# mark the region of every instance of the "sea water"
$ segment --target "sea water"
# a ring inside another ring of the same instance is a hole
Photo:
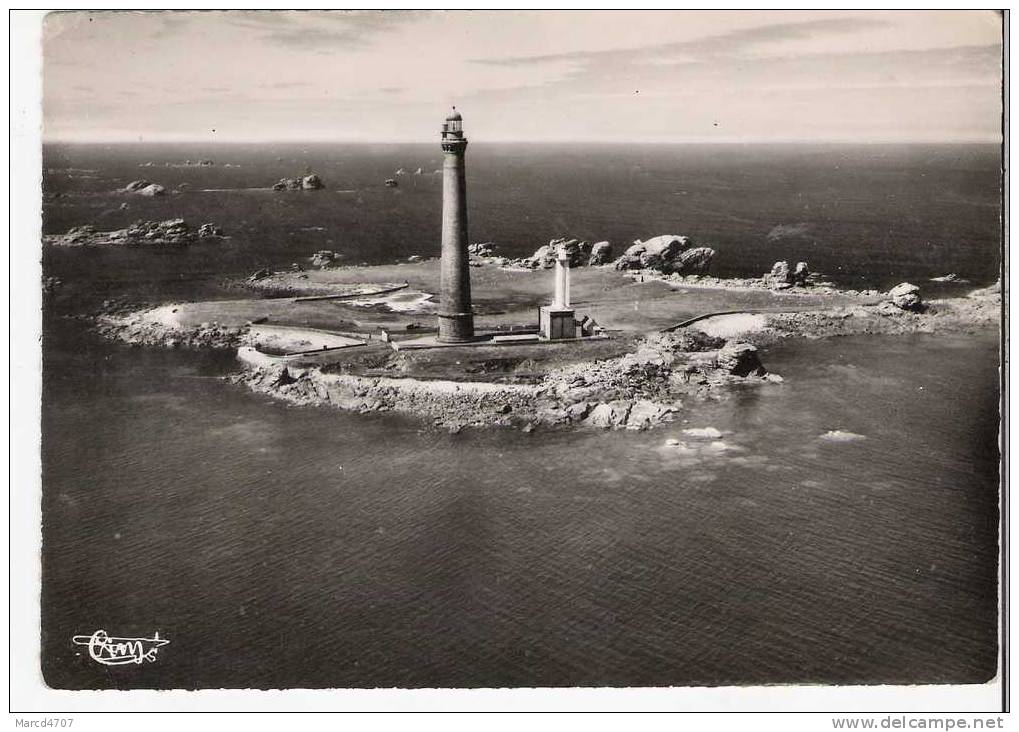
[[[99,340],[66,314],[106,298],[162,299],[230,296],[222,280],[264,266],[285,266],[325,247],[343,252],[351,264],[434,254],[439,223],[438,150],[417,146],[270,148],[47,147],[44,230],[55,233],[85,222],[110,229],[140,218],[177,218],[223,225],[232,239],[165,254],[129,249],[46,251],[45,274],[61,277],[61,296],[44,319],[42,668],[48,684],[63,688],[143,687],[614,686],[811,682],[858,683],[979,682],[994,676],[997,650],[998,340],[994,331],[954,336],[856,337],[782,343],[761,355],[783,382],[737,389],[717,400],[688,404],[675,423],[647,432],[468,430],[452,436],[412,417],[286,405],[222,380],[236,366],[230,354],[135,348]],[[518,256],[561,234],[624,243],[659,233],[689,233],[719,249],[718,274],[756,275],[777,258],[805,259],[846,286],[875,287],[955,272],[981,285],[994,279],[998,258],[996,151],[980,147],[555,149],[475,145],[469,151],[472,240],[489,239]],[[112,635],[169,638],[155,662],[129,667],[100,667],[70,638],[102,628]],[[257,190],[309,169],[324,176],[327,190],[295,193]],[[152,200],[109,193],[140,176],[185,192]],[[396,190],[381,185],[395,170],[420,168],[423,176],[401,176]],[[213,168],[162,166],[200,156],[217,160]]]

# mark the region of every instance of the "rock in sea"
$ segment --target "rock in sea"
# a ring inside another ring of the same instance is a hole
[[[578,422],[584,419],[590,412],[592,405],[587,402],[578,402],[570,405],[566,410],[568,418],[572,421]]]
[[[733,375],[743,377],[752,375],[761,376],[768,373],[761,363],[757,349],[754,345],[745,343],[734,343],[726,346],[718,351],[716,359],[719,368]]]
[[[584,424],[593,427],[606,428],[619,427],[625,424],[631,408],[631,403],[623,400],[616,400],[608,403],[601,403],[594,407],[588,417],[584,420]]]
[[[198,237],[201,238],[220,237],[224,236],[223,229],[211,223],[203,223],[198,230]]]
[[[634,403],[627,417],[626,424],[627,429],[634,430],[641,430],[646,429],[668,419],[670,414],[674,411],[672,407],[655,402],[641,399]]]
[[[918,287],[909,283],[905,282],[894,287],[888,292],[888,296],[891,303],[902,310],[915,311],[919,311],[923,309],[922,301],[920,295],[920,291]]]
[[[336,261],[343,257],[342,255],[332,250],[320,250],[313,255],[309,259],[314,266],[322,268],[326,268]]]
[[[324,188],[324,183],[318,174],[311,173],[301,177],[292,177],[283,178],[272,185],[272,189],[278,191],[288,190],[292,191],[299,190],[315,190]]]
[[[152,197],[165,195],[165,188],[158,184],[143,179],[130,182],[123,190],[123,192],[132,193]]]

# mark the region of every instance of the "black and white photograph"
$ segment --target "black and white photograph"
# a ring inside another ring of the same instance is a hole
[[[506,712],[518,690],[688,690],[821,687],[968,695],[967,709],[990,718],[1007,707],[1003,602],[1007,533],[1003,397],[1007,310],[1007,11],[997,10],[78,10],[37,12],[39,88],[36,168],[12,172],[11,185],[38,208],[11,206],[36,232],[16,242],[29,263],[12,298],[12,320],[38,320],[36,390],[22,389],[34,412],[11,413],[38,434],[20,448],[37,485],[11,483],[36,514],[12,528],[11,560],[38,577],[35,591],[12,580],[12,600],[33,608],[35,657],[11,665],[74,710],[75,701],[143,690],[502,690]]]

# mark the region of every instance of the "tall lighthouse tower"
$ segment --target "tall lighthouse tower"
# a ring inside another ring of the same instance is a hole
[[[474,339],[474,332],[467,244],[467,217],[465,159],[467,140],[464,136],[461,115],[454,107],[443,123],[441,145],[444,153],[443,172],[443,199],[440,302],[439,325],[439,341],[449,343],[466,342]]]

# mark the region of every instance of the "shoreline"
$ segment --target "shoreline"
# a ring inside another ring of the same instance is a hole
[[[465,427],[517,427],[528,433],[538,428],[577,426],[611,429],[644,430],[669,421],[682,409],[684,400],[722,397],[729,387],[741,384],[781,383],[781,378],[764,370],[754,345],[722,343],[720,347],[688,350],[692,346],[719,346],[717,339],[694,344],[689,337],[659,336],[640,341],[636,351],[619,357],[590,362],[580,362],[546,372],[538,383],[528,384],[424,378],[417,376],[360,375],[335,370],[337,366],[288,364],[248,367],[226,378],[254,391],[298,405],[327,405],[357,412],[392,411],[429,419],[436,425],[457,433]]]
[[[613,337],[603,344],[568,342],[543,347],[545,354],[525,346],[446,349],[450,354],[395,352],[386,338],[373,341],[375,331],[414,314],[387,307],[385,295],[369,305],[336,301],[300,302],[282,298],[201,303],[173,303],[121,313],[102,313],[92,318],[95,330],[105,337],[136,345],[184,348],[258,349],[256,312],[270,311],[274,324],[284,323],[296,333],[319,330],[324,318],[330,332],[365,338],[365,347],[328,353],[246,359],[239,372],[225,378],[259,393],[297,404],[331,406],[357,412],[394,411],[421,417],[454,432],[466,427],[560,428],[573,426],[642,430],[672,420],[690,399],[723,398],[735,388],[782,382],[761,363],[757,348],[792,338],[826,338],[844,335],[897,335],[917,333],[965,333],[1000,325],[1000,285],[973,291],[966,297],[931,300],[918,311],[899,308],[870,294],[829,290],[782,296],[777,310],[755,311],[751,308],[705,317],[671,334],[630,313],[628,288],[661,288],[663,278],[648,278],[633,284],[631,273],[615,273],[620,306],[605,310],[621,319]],[[745,287],[746,280],[727,281],[728,286],[688,283],[684,277],[681,286],[725,295],[758,289]],[[534,272],[513,275],[514,287],[505,286],[505,297],[516,297],[520,282],[533,285]],[[372,268],[330,269],[336,281],[369,274]],[[529,306],[506,311],[504,319],[532,316]],[[678,306],[686,306],[688,296],[664,282]],[[393,335],[398,339],[416,336],[417,330]],[[800,298],[807,307],[793,305]],[[604,275],[591,273],[604,283]]]

